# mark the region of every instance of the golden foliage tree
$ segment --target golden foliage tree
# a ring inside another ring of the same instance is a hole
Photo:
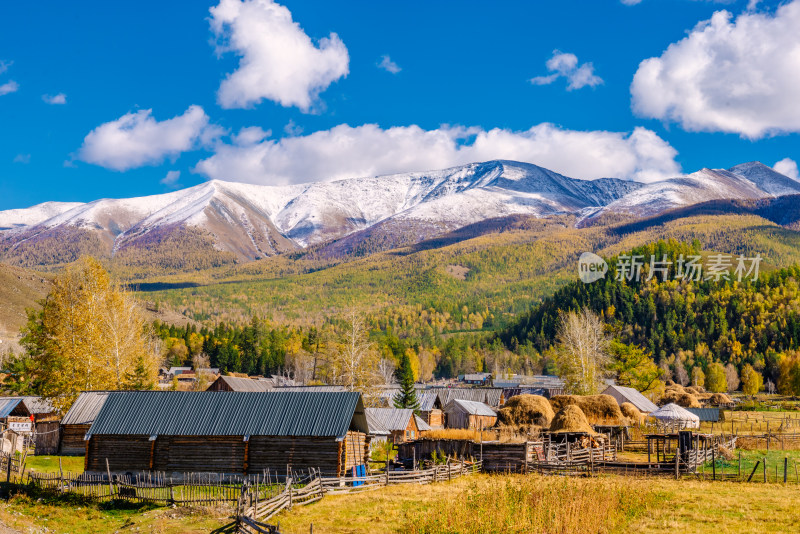
[[[763,387],[763,376],[750,365],[746,364],[742,370],[741,375],[742,392],[747,395],[756,395]]]
[[[589,395],[598,393],[602,384],[601,380],[609,360],[608,352],[609,340],[604,331],[603,324],[597,315],[587,308],[577,312],[562,313],[558,330],[555,356],[560,375],[565,382],[567,391],[572,394],[579,395]]]
[[[39,312],[30,312],[22,341],[30,362],[28,369],[30,382],[36,384],[36,392],[51,400],[58,409],[65,412],[83,390],[148,389],[155,387],[158,362],[157,347],[148,332],[146,320],[139,306],[130,294],[114,284],[98,261],[90,257],[84,257],[69,266],[55,278],[52,289]]]

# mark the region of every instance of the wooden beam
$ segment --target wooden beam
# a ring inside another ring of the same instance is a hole
[[[151,441],[150,442],[149,463],[149,468],[151,471],[154,467],[154,453],[156,441],[158,438],[155,439]]]

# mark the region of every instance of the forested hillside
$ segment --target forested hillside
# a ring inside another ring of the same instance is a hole
[[[782,353],[800,348],[800,268],[796,265],[766,272],[763,264],[757,281],[744,277],[740,283],[733,275],[736,261],[732,263],[730,279],[712,277],[695,281],[677,280],[678,258],[701,254],[708,266],[715,254],[702,250],[698,240],[690,244],[660,241],[631,250],[630,255],[661,258],[665,255],[671,263],[666,279],[659,273],[647,281],[649,266],[645,266],[640,281],[614,275],[620,270],[619,258],[611,258],[609,275],[593,283],[571,282],[502,331],[498,336],[510,348],[530,344],[536,351],[545,352],[552,344],[561,312],[587,307],[603,317],[612,330],[625,342],[637,344],[651,352],[655,359],[674,373],[695,367],[706,369],[712,362],[731,363],[739,369],[748,364],[763,372],[768,379],[778,382]]]

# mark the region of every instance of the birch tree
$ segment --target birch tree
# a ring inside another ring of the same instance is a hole
[[[585,308],[577,312],[561,313],[557,335],[557,343],[555,353],[555,357],[561,378],[565,381],[566,388],[569,393],[577,395],[588,395],[598,393],[602,385],[601,380],[608,364],[609,360],[608,352],[609,340],[604,331],[602,321],[590,310]]]
[[[157,373],[158,355],[151,349],[157,345],[152,342],[143,313],[133,297],[112,283],[108,274],[94,258],[85,257],[68,267],[55,278],[52,289],[45,300],[41,312],[30,312],[22,341],[30,362],[28,369],[29,381],[36,384],[36,393],[51,400],[58,409],[65,412],[82,390],[123,389],[134,387],[153,387]]]

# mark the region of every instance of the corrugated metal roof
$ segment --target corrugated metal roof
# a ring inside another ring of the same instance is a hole
[[[487,405],[481,402],[476,402],[467,400],[455,399],[452,402],[452,406],[471,415],[488,416],[497,416],[496,412]]]
[[[219,381],[225,384],[235,392],[263,392],[271,390],[272,386],[271,382],[230,376],[219,376],[215,382]],[[208,388],[213,387],[213,384]]]
[[[415,418],[417,425],[419,431],[428,431],[432,430],[432,427],[420,417],[415,415]]]
[[[318,386],[279,386],[270,391],[297,392],[343,392],[347,390],[343,386],[339,385],[322,385]]]
[[[145,392],[111,392],[88,433],[95,435],[113,434],[121,435],[226,436],[344,436],[351,426],[363,432],[368,430],[360,393],[351,392],[230,392],[226,394],[215,392],[192,392],[149,391]]]
[[[0,418],[4,418],[8,417],[23,400],[21,397],[0,397]]]
[[[31,414],[49,414],[54,413],[57,411],[50,401],[36,396],[26,396],[22,398],[26,406]]]
[[[701,422],[718,422],[719,420],[720,408],[686,408],[686,410],[693,414],[698,416]]]
[[[438,388],[430,391],[438,393],[441,406],[447,406],[453,399],[465,400],[484,403],[490,406],[496,407],[500,405],[500,400],[503,390],[502,388]]]
[[[613,396],[621,405],[624,402],[629,402],[635,406],[640,412],[647,413],[655,412],[659,409],[658,406],[653,403],[645,397],[637,390],[633,388],[616,385],[611,385],[601,393]]]
[[[414,414],[413,410],[409,409],[387,408],[366,408],[367,418],[369,424],[371,422],[376,430],[399,431],[405,430]],[[374,428],[370,425],[370,431]]]
[[[80,394],[67,413],[61,421],[61,425],[81,425],[92,424],[96,418],[98,413],[105,403],[110,391],[88,391]]]

